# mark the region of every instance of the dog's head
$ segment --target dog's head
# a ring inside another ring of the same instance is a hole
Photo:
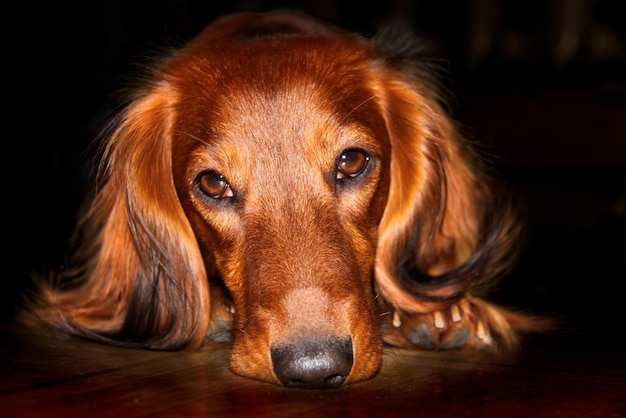
[[[379,369],[382,357],[381,316],[389,306],[407,312],[427,312],[458,298],[486,271],[482,226],[487,188],[455,130],[418,77],[365,40],[293,13],[261,15],[245,14],[219,20],[156,69],[147,84],[114,123],[106,138],[99,189],[83,223],[99,239],[79,252],[81,286],[50,297],[58,311],[47,319],[83,335],[98,335],[154,348],[175,349],[201,345],[218,320],[232,320],[231,368],[239,374],[288,386],[331,387],[372,377]],[[407,280],[408,275],[418,273],[427,280]]]
[[[350,374],[351,381],[370,377],[378,370],[381,354],[378,315],[371,286],[379,224],[387,202],[389,184],[390,145],[385,119],[377,96],[371,49],[359,39],[319,26],[314,31],[303,29],[300,17],[252,19],[241,17],[219,22],[200,36],[172,70],[172,87],[178,96],[172,128],[173,173],[176,188],[204,254],[215,266],[231,295],[235,313],[231,367],[241,374],[297,386],[320,372],[320,385],[340,383]]]

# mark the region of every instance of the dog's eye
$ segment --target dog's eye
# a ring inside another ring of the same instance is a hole
[[[214,171],[208,171],[200,174],[198,181],[199,186],[202,192],[208,196],[215,199],[219,199],[233,197],[233,193],[229,184],[223,175]]]
[[[336,177],[338,180],[356,177],[362,174],[365,170],[370,160],[370,156],[359,150],[346,150],[339,155],[337,162],[337,172]]]

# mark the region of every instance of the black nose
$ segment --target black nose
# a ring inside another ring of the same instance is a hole
[[[330,341],[311,342],[300,344],[290,344],[271,348],[271,356],[275,374],[285,387],[309,389],[324,389],[337,388],[343,384],[350,372],[353,362],[353,349],[351,339]]]

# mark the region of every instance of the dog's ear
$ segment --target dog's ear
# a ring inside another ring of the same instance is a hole
[[[497,200],[492,185],[471,148],[463,140],[454,125],[440,106],[414,78],[401,72],[390,71],[377,77],[381,84],[378,88],[390,138],[392,152],[390,164],[390,189],[388,201],[380,226],[376,265],[376,278],[379,289],[384,298],[399,309],[411,312],[427,312],[444,307],[469,291],[475,291],[502,273],[513,259],[511,249],[518,230],[511,206]]]
[[[42,320],[76,334],[160,349],[196,348],[203,343],[210,318],[208,282],[200,251],[190,224],[178,199],[172,176],[171,140],[172,104],[176,99],[174,92],[164,83],[133,101],[105,134],[103,152],[94,199],[80,220],[80,248],[57,278],[63,288],[48,286],[36,300],[34,313]]]

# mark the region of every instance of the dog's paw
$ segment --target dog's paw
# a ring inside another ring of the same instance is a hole
[[[401,327],[406,338],[409,342],[418,348],[427,350],[446,349],[456,349],[464,347],[491,346],[493,342],[491,335],[483,320],[473,309],[467,299],[463,299],[457,303],[452,304],[446,309],[425,314],[416,314],[401,320],[397,314],[394,325]]]
[[[403,348],[416,348],[424,350],[447,350],[471,348],[476,349],[488,349],[515,348],[518,343],[518,337],[510,321],[514,314],[504,311],[482,300],[467,296],[443,309],[425,313],[402,314],[398,311],[394,311],[389,319],[383,326],[383,339],[386,343]]]

